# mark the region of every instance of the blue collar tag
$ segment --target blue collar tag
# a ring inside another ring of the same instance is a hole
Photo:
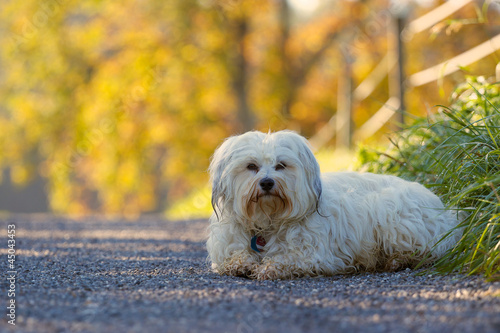
[[[264,250],[264,245],[265,247],[266,243],[265,239],[261,236],[253,236],[251,239],[251,248],[255,251],[260,253],[261,252]]]

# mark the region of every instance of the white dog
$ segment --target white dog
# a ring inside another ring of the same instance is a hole
[[[457,232],[451,231],[458,223],[452,212],[444,210],[441,200],[424,186],[392,176],[366,173],[333,173],[320,175],[319,166],[305,139],[291,131],[281,131],[274,133],[251,132],[229,138],[216,150],[211,161],[210,172],[213,185],[212,198],[215,213],[210,219],[209,235],[207,247],[212,267],[222,274],[250,277],[260,279],[283,279],[305,276],[328,275],[366,270],[394,270],[413,266],[424,258],[431,260],[438,258],[457,242]],[[449,237],[437,242],[449,232]]]

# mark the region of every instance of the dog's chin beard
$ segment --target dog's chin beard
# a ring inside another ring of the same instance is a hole
[[[283,192],[282,188],[278,187],[271,192],[263,192],[258,189],[253,190],[246,203],[246,214],[251,225],[250,227],[254,227],[259,229],[271,227],[275,222],[288,218],[292,210],[291,201]]]

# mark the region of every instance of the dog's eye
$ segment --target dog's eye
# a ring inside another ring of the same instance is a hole
[[[276,171],[282,170],[286,168],[286,164],[282,163],[280,163],[276,165],[275,168]]]
[[[256,165],[252,163],[251,163],[247,165],[247,169],[253,171],[258,171],[259,169],[260,168]]]

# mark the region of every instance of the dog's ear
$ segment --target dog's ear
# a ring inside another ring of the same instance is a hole
[[[299,136],[301,142],[300,147],[299,153],[299,157],[304,165],[305,173],[308,181],[312,186],[314,193],[316,197],[316,203],[318,204],[320,198],[322,193],[322,189],[321,174],[319,165],[311,149],[307,140],[303,137]]]
[[[222,210],[228,188],[226,173],[226,170],[232,158],[233,145],[237,137],[233,136],[226,139],[215,151],[211,159],[209,169],[210,177],[212,185],[212,196],[211,200],[212,206],[217,217],[219,218],[219,214]]]

